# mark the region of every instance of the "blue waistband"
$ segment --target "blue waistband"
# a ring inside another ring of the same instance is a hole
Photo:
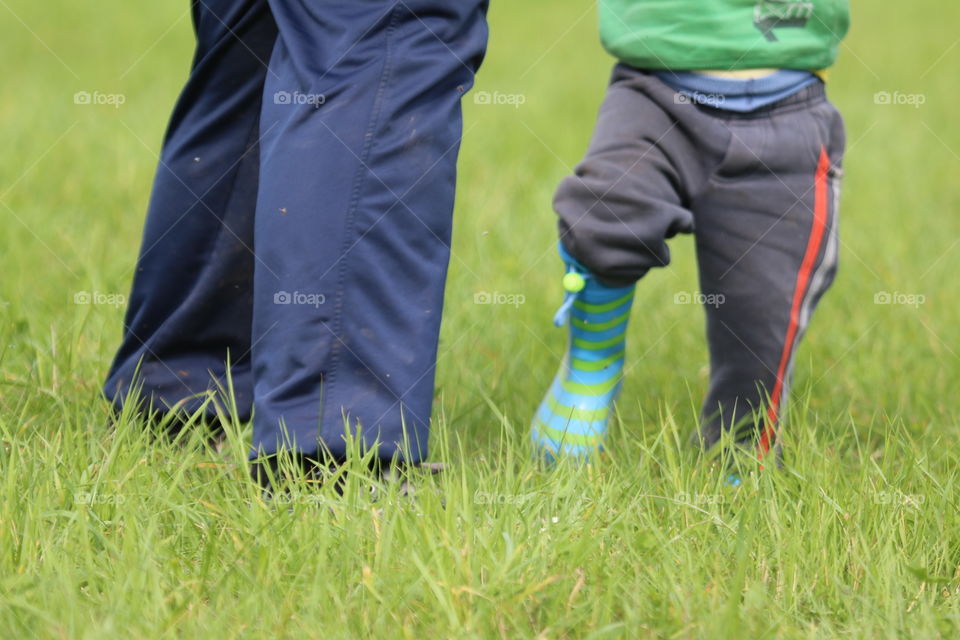
[[[675,90],[687,96],[694,102],[718,109],[739,112],[749,112],[777,102],[819,81],[818,77],[810,71],[788,70],[779,70],[770,74],[756,78],[742,79],[719,77],[697,72],[685,71],[653,71],[654,75]]]

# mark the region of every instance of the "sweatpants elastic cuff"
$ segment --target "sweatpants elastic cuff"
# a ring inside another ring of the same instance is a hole
[[[648,269],[644,269],[640,274],[635,277],[627,278],[609,277],[598,273],[588,268],[573,256],[562,240],[558,244],[558,251],[562,260],[566,264],[575,266],[579,270],[584,273],[588,273],[595,278],[596,281],[608,288],[623,288],[632,286],[641,278],[645,275]]]

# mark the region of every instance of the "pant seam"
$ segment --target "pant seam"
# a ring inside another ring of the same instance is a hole
[[[329,365],[322,379],[320,426],[322,434],[324,416],[327,406],[327,398],[332,396],[337,379],[338,368],[341,363],[342,345],[340,341],[345,295],[345,284],[348,272],[347,265],[347,255],[351,249],[355,219],[363,187],[366,181],[366,175],[369,171],[368,162],[375,138],[372,134],[378,125],[382,111],[386,86],[392,70],[393,60],[392,39],[398,22],[399,6],[393,9],[385,32],[386,42],[386,53],[377,93],[369,124],[364,132],[366,140],[360,158],[360,165],[355,181],[344,232],[344,240],[341,252],[341,258],[336,291],[337,300],[334,312],[332,333],[333,337]]]

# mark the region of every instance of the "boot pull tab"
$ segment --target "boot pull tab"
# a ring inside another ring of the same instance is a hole
[[[585,288],[587,279],[590,275],[580,272],[574,265],[570,265],[567,272],[563,277],[562,282],[565,293],[564,301],[556,313],[553,320],[554,325],[558,327],[564,326],[569,318],[571,309],[576,299],[577,294]]]

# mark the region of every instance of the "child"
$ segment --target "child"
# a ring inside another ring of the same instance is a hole
[[[570,345],[564,363],[532,421],[534,445],[549,458],[568,456],[590,459],[601,447],[623,374],[625,334],[636,281],[652,268],[669,264],[668,238],[680,233],[695,233],[702,297],[714,303],[705,307],[711,366],[710,386],[702,408],[699,441],[705,448],[716,444],[725,430],[732,430],[737,442],[755,448],[760,459],[779,449],[777,437],[784,413],[795,351],[818,301],[834,279],[837,262],[837,203],[844,143],[843,118],[825,97],[822,70],[832,64],[849,24],[848,0],[600,0],[601,35],[606,49],[619,59],[586,157],[560,185],[553,204],[559,216],[560,253],[568,269],[563,281],[568,296],[554,323],[570,322]]]

